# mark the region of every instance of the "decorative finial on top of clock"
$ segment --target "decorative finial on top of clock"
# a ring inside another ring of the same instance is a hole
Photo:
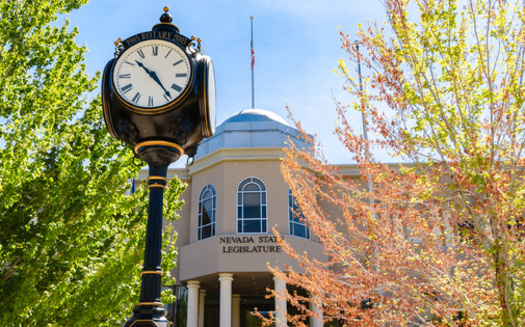
[[[171,23],[173,19],[172,18],[171,14],[168,13],[169,9],[170,8],[166,6],[163,8],[164,12],[161,16],[160,19],[161,24],[162,23]]]
[[[155,25],[152,30],[162,31],[166,31],[180,33],[180,29],[176,26],[172,24],[173,19],[170,13],[168,13],[169,9],[170,8],[166,6],[163,8],[164,12],[160,17],[160,23]]]
[[[124,46],[121,38],[119,38],[114,42],[115,48],[114,56],[116,57],[124,50]]]

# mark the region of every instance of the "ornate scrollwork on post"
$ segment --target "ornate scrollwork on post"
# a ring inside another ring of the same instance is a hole
[[[197,44],[194,43],[196,42],[190,42],[187,47],[188,51],[193,54],[198,53],[202,53],[202,49],[201,44],[202,40],[199,38],[194,37],[196,36],[192,36],[191,39],[193,41],[197,41]]]
[[[193,128],[193,125],[191,121],[187,118],[178,118],[178,119],[172,122],[170,126],[169,133],[170,133],[175,136],[177,143],[183,146],[187,143],[188,139],[188,137],[191,133]]]
[[[125,48],[124,44],[122,43],[122,39],[120,38],[118,38],[117,41],[114,42],[115,48],[114,56],[115,58],[119,56],[120,54]]]
[[[123,140],[127,143],[137,143],[139,136],[139,132],[135,124],[132,123],[127,120],[123,120],[119,122],[119,130]]]
[[[187,160],[187,161],[186,165],[189,166],[193,165],[195,158],[194,158],[197,152],[198,146],[194,146],[186,150]]]

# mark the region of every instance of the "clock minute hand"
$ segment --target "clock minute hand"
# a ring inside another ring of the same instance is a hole
[[[140,62],[137,60],[135,60],[138,65],[143,68],[150,77],[163,89],[166,95],[170,98],[171,98],[171,96],[170,94],[165,88],[161,82],[157,75],[154,71],[151,71]]]

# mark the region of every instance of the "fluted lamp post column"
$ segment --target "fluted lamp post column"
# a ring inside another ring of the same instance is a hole
[[[149,205],[143,270],[141,274],[142,279],[141,288],[140,299],[133,312],[133,317],[126,323],[125,327],[168,326],[172,324],[166,319],[165,314],[164,305],[161,300],[161,281],[163,273],[161,267],[161,258],[163,194],[168,181],[167,176],[167,171],[169,164],[180,157],[180,153],[178,149],[167,146],[150,145],[140,149],[139,157],[149,164],[149,175],[146,181],[149,189]]]
[[[134,35],[124,40],[119,39],[116,43],[115,57],[109,61],[104,70],[102,86],[102,99],[105,123],[111,135],[127,144],[133,151],[136,157],[147,163],[149,167],[149,175],[146,181],[150,192],[146,241],[140,300],[133,311],[133,315],[124,326],[128,327],[171,326],[171,322],[166,319],[163,304],[161,300],[161,281],[162,277],[161,262],[163,193],[168,182],[167,174],[168,166],[186,153],[191,160],[196,153],[199,144],[204,138],[212,136],[215,128],[215,84],[213,66],[210,58],[202,54],[200,40],[193,37],[189,38],[182,35],[178,27],[172,24],[172,18],[166,6],[159,23],[153,26],[152,30]]]

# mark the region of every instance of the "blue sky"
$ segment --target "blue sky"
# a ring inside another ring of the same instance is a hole
[[[88,70],[91,74],[102,69],[113,56],[115,40],[148,30],[157,23],[164,6],[168,6],[173,17],[173,23],[179,27],[183,35],[201,37],[204,52],[213,59],[215,69],[217,100],[217,123],[219,124],[232,114],[251,107],[250,15],[254,17],[255,81],[255,107],[272,111],[286,118],[286,104],[291,108],[296,118],[300,120],[309,133],[317,134],[324,145],[326,157],[333,163],[351,163],[349,156],[333,133],[336,118],[333,96],[344,103],[352,101],[342,89],[343,80],[334,73],[339,59],[347,57],[341,46],[339,30],[354,36],[359,23],[366,24],[367,20],[384,21],[384,10],[379,0],[364,1],[310,0],[200,0],[188,1],[158,0],[93,0],[67,17],[73,26],[79,26],[80,32],[76,42],[87,45],[89,52],[86,56]],[[356,130],[360,131],[361,115],[357,111],[353,114]]]

